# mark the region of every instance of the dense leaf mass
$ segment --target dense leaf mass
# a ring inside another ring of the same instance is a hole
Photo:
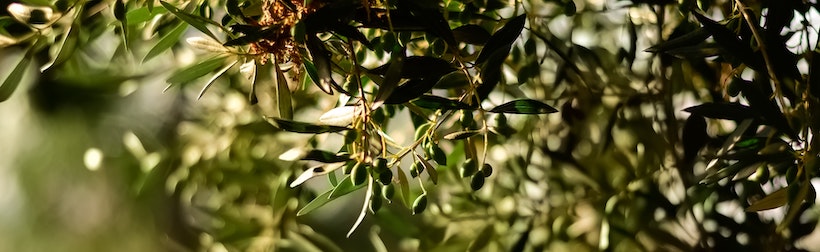
[[[820,71],[817,20],[820,16],[817,1],[522,0],[234,0],[124,1],[23,0],[0,4],[0,60],[7,65],[0,73],[0,150],[0,203],[10,209],[0,216],[0,250],[271,251],[565,251],[771,251],[816,250],[818,211],[816,189],[820,159]],[[135,245],[103,241],[132,239]],[[34,248],[26,242],[50,239]]]

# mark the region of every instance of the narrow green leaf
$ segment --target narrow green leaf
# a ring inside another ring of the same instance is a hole
[[[338,154],[326,151],[314,149],[308,152],[301,160],[311,160],[320,162],[325,163],[334,163],[350,161],[351,160],[349,154],[343,153]]]
[[[180,37],[186,30],[188,25],[185,23],[180,23],[172,30],[168,33],[164,35],[154,47],[152,47],[143,59],[142,62],[146,62],[156,56],[168,49],[180,41]]]
[[[338,184],[339,183],[338,178],[337,178],[335,173],[333,172],[329,173],[327,175],[328,180],[331,185],[331,186],[336,187]]]
[[[737,78],[734,81],[742,82],[741,86],[742,94],[749,102],[751,109],[759,113],[765,119],[764,124],[772,126],[782,133],[784,133],[792,139],[796,140],[800,139],[796,132],[791,127],[787,119],[781,109],[772,98],[773,98],[771,89],[768,78],[756,78],[751,82]]]
[[[748,212],[754,212],[772,209],[780,207],[785,205],[788,201],[787,192],[787,188],[782,188],[753,203],[749,207],[745,209]]]
[[[280,67],[279,67],[277,63],[274,67],[276,71],[277,75],[276,80],[277,85],[276,89],[277,95],[278,100],[277,100],[279,112],[279,117],[286,119],[293,119],[293,110],[291,96],[291,92],[289,88],[288,81]]]
[[[703,43],[697,45],[681,47],[667,50],[666,53],[673,56],[684,59],[700,59],[708,57],[717,56],[723,53],[727,53],[720,46],[715,43]]]
[[[6,101],[13,93],[20,83],[28,66],[31,61],[31,57],[26,53],[22,58],[17,65],[6,78],[0,86],[0,102]]]
[[[699,105],[684,109],[684,111],[700,116],[717,119],[736,120],[750,119],[758,117],[757,113],[749,107],[738,103],[706,103]]]
[[[523,29],[526,19],[526,14],[522,14],[509,20],[505,25],[490,37],[487,43],[481,51],[475,63],[477,64],[481,64],[490,59],[490,56],[498,50],[510,46],[520,34]]]
[[[459,101],[446,98],[438,96],[428,95],[422,95],[422,96],[411,102],[415,105],[422,108],[433,109],[449,110],[470,109],[475,109],[474,107]]]
[[[425,159],[418,155],[419,154],[413,153],[416,157],[421,163],[424,168],[424,169],[428,174],[433,184],[437,184],[438,180],[438,174],[436,168]],[[446,165],[444,164],[439,164],[442,165]]]
[[[706,17],[697,11],[690,12],[700,21],[703,26],[712,36],[719,45],[729,52],[727,55],[737,59],[751,68],[760,71],[766,71],[761,55],[753,52],[749,45],[742,42],[734,32],[717,22]]]
[[[717,182],[727,177],[734,176],[740,171],[745,168],[751,166],[758,167],[761,163],[750,160],[741,160],[735,163],[728,166],[722,168],[716,172],[709,175],[700,182],[703,184],[712,184]]]
[[[368,179],[368,186],[363,206],[361,211],[357,219],[347,234],[346,238],[347,237],[349,238],[362,222],[367,212],[369,206],[371,202],[373,194],[374,180],[372,179]]]
[[[346,176],[343,180],[338,183],[334,188],[316,197],[315,199],[308,203],[297,212],[297,216],[301,216],[305,215],[334,200],[340,197],[348,194],[362,188],[365,184],[357,185],[359,186],[354,185],[350,178],[350,176]]]
[[[434,86],[434,88],[439,89],[446,89],[466,87],[466,86],[470,85],[470,81],[464,73],[460,71],[456,71],[450,73],[443,76],[438,80]]]
[[[384,80],[380,86],[377,94],[373,102],[372,108],[374,110],[383,104],[386,99],[388,99],[393,92],[398,86],[399,82],[401,79],[401,74],[403,66],[405,60],[404,47],[399,49],[394,49],[392,55],[391,64],[386,73]]]
[[[494,224],[490,223],[484,227],[477,237],[470,244],[467,251],[473,252],[478,251],[483,251],[492,240],[495,233]]]
[[[330,195],[329,194],[327,198],[330,200],[340,197],[355,191],[365,186],[365,184],[355,185],[352,179],[352,176],[346,176],[332,191]]]
[[[672,50],[691,46],[699,44],[707,39],[711,34],[704,28],[700,27],[689,33],[673,38],[662,43],[649,48],[645,49],[646,52],[655,53],[660,53]]]
[[[314,82],[322,91],[328,94],[333,94],[333,87],[338,86],[332,78],[331,64],[331,57],[332,55],[317,36],[309,34],[306,45],[313,61],[304,61],[306,62],[305,66]],[[309,67],[307,62],[310,62],[313,69],[315,69],[315,77],[314,75]]]
[[[227,65],[220,70],[213,76],[208,80],[203,88],[200,92],[197,98],[198,101],[215,81],[217,79],[221,76],[228,70],[234,66],[238,61],[233,61],[233,62]]]
[[[178,71],[171,75],[166,81],[170,84],[177,84],[186,83],[205,75],[215,70],[224,65],[224,62],[227,56],[219,56],[195,64]]]
[[[167,10],[186,23],[189,24],[210,37],[215,40],[219,41],[218,37],[213,34],[206,26],[206,24],[212,24],[220,27],[222,26],[207,18],[191,14],[185,12],[164,1],[160,1],[160,4]]]
[[[403,169],[399,168],[398,170],[397,168],[397,175],[398,181],[400,188],[400,194],[402,199],[402,203],[407,207],[409,208],[411,203],[409,196],[410,198],[409,182],[407,178],[407,176],[403,170]]]
[[[558,110],[548,105],[536,100],[528,99],[522,99],[505,103],[496,107],[488,112],[500,113],[523,114],[545,114],[558,112]]]
[[[329,197],[334,190],[330,190],[326,192],[319,195],[314,199],[301,208],[297,213],[297,216],[302,216],[307,214],[330,202],[336,198],[329,198]],[[341,185],[345,184],[344,182],[339,185]]]
[[[431,90],[436,83],[436,80],[422,79],[413,79],[396,88],[388,98],[383,102],[386,104],[399,104],[407,102],[418,97]]]
[[[327,165],[319,165],[306,170],[295,179],[290,185],[291,188],[298,186],[310,179],[316,177],[324,175],[334,171],[343,165],[335,165],[331,166]]]
[[[142,8],[133,9],[127,12],[125,19],[126,19],[129,25],[140,24],[152,20],[154,16],[168,12],[166,9],[155,9],[151,11],[146,7],[140,7]]]
[[[279,128],[286,131],[298,133],[309,133],[313,134],[326,133],[338,132],[342,131],[349,130],[349,128],[343,127],[312,124],[308,123],[293,121],[285,119],[269,117],[268,118],[273,120],[273,124]]]
[[[308,77],[310,78],[312,82],[317,84],[320,83],[320,79],[318,75],[317,69],[316,67],[310,59],[306,57],[302,57],[302,61],[306,72],[307,72]]]
[[[73,55],[76,48],[78,39],[79,33],[77,25],[70,25],[62,38],[62,42],[55,56],[47,63],[43,65],[40,69],[41,72],[44,72],[53,66],[58,65],[64,62]]]
[[[492,91],[501,80],[503,63],[510,53],[511,45],[508,45],[493,52],[488,58],[485,63],[480,66],[482,83],[476,88],[476,93],[480,101],[486,99]]]
[[[814,200],[814,197],[807,199],[810,189],[814,193],[813,185],[807,181],[802,183],[791,183],[788,188],[787,196],[789,208],[782,222],[777,225],[776,232],[782,232],[785,228],[789,228],[794,221],[794,219],[799,217],[801,212],[803,213],[802,209],[805,209],[801,206],[805,200]],[[796,188],[797,185],[800,188]]]
[[[462,131],[454,132],[444,136],[443,138],[449,140],[456,140],[465,139],[480,133],[482,132],[478,130],[465,130],[467,131]]]
[[[449,73],[458,70],[454,66],[447,61],[440,58],[428,56],[409,56],[404,59],[401,70],[401,77],[408,79],[434,79],[436,80]],[[372,74],[382,75],[386,75],[390,66],[392,65],[392,61],[383,65],[367,71]]]

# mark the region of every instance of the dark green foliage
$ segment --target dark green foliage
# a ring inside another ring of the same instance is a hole
[[[10,112],[22,111],[35,119],[9,113],[10,136],[19,134],[25,142],[1,141],[0,148],[15,155],[33,150],[37,162],[47,162],[63,140],[47,134],[94,138],[76,147],[103,152],[101,176],[122,176],[100,188],[126,192],[98,202],[102,218],[113,202],[143,205],[142,198],[158,197],[157,203],[144,204],[157,219],[133,230],[154,230],[172,246],[152,250],[226,250],[343,251],[370,247],[390,251],[537,251],[577,249],[581,251],[788,251],[802,249],[818,221],[814,181],[820,168],[818,143],[820,80],[811,16],[819,7],[809,1],[623,1],[602,6],[591,1],[505,1],[499,0],[297,1],[228,0],[224,1],[25,1],[4,4],[0,12],[0,54],[7,65],[0,88],[0,100]],[[29,185],[28,177],[47,176],[51,172],[15,170],[25,203],[45,209],[9,212],[23,223],[40,220],[31,214],[63,218],[72,212],[42,215],[65,207],[60,199],[84,199],[69,192],[84,185],[38,187]],[[0,238],[1,245],[39,229],[7,229],[10,238]],[[49,167],[94,161],[91,150],[82,158],[69,158]],[[149,83],[157,80],[171,85],[164,96]],[[6,155],[1,158],[20,167],[39,167]],[[56,129],[28,127],[33,121],[60,126]],[[106,133],[73,132],[77,124]],[[152,112],[157,118],[119,121]],[[776,219],[756,212],[779,208]],[[67,234],[93,226],[54,229]],[[47,220],[57,228],[73,222]],[[169,107],[169,112],[156,112],[153,105]],[[174,103],[160,103],[158,97],[177,99]],[[92,219],[89,223],[109,223],[113,219]],[[11,245],[10,250],[26,250],[28,246]]]

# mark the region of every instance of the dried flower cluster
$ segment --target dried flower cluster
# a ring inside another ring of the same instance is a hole
[[[303,1],[295,0],[264,0],[262,10],[262,15],[258,23],[261,27],[270,27],[273,31],[271,35],[251,44],[251,49],[254,54],[260,55],[259,61],[263,64],[268,61],[271,53],[279,63],[292,62],[300,64],[301,62],[297,46],[290,32],[292,27],[306,14],[315,9],[303,6]],[[284,3],[285,1],[289,2],[289,6]]]

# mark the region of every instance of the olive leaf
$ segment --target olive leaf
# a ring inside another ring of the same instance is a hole
[[[373,104],[371,108],[375,110],[377,108],[383,104],[385,100],[389,98],[393,92],[398,86],[399,82],[401,79],[401,73],[405,59],[404,48],[394,48],[391,59],[391,64],[386,73],[385,72],[385,77],[380,86],[377,94],[374,99]]]
[[[735,120],[739,120],[755,118],[758,116],[758,113],[748,106],[738,103],[705,103],[700,105],[690,107],[682,110],[693,114],[704,117],[718,119]]]
[[[522,14],[509,20],[505,25],[491,36],[486,44],[482,49],[475,63],[480,65],[490,59],[490,56],[500,49],[510,46],[520,34],[523,29],[526,19],[526,14]]]
[[[300,160],[309,160],[316,161],[324,163],[333,163],[346,162],[351,160],[350,155],[346,153],[334,153],[315,149],[307,152]]]
[[[750,212],[754,212],[767,210],[777,208],[783,206],[788,203],[787,188],[781,188],[776,191],[771,193],[765,197],[761,199],[756,201],[744,210]]]
[[[267,119],[273,120],[272,124],[277,127],[283,130],[291,132],[300,133],[309,133],[314,134],[327,133],[338,132],[348,130],[350,129],[346,127],[331,126],[325,125],[319,125],[302,122],[295,121],[284,119],[271,117],[267,117]]]
[[[318,166],[313,167],[306,170],[295,179],[289,186],[293,188],[298,186],[310,179],[316,177],[324,175],[334,171],[343,165],[327,165],[323,164]]]
[[[454,100],[443,97],[431,95],[423,95],[410,103],[417,106],[422,108],[433,109],[450,110],[471,109],[475,109],[475,107],[456,100]]]
[[[6,78],[0,86],[0,102],[7,100],[13,93],[21,82],[26,70],[28,66],[31,61],[31,57],[29,57],[27,53],[18,63],[8,76]]]
[[[213,39],[218,41],[218,37],[213,34],[206,26],[206,24],[213,24],[217,26],[222,27],[220,25],[209,19],[204,17],[187,13],[183,11],[164,1],[160,1],[161,5],[175,16],[181,20],[207,35]]]
[[[157,44],[152,47],[147,54],[143,57],[142,62],[146,62],[151,59],[178,43],[180,37],[187,29],[188,25],[185,23],[179,23],[176,27],[162,37]]]
[[[227,56],[218,56],[210,59],[206,60],[200,62],[180,70],[171,75],[166,81],[167,82],[172,85],[186,83],[205,75],[215,70],[224,65],[224,61],[229,57]]]
[[[505,103],[494,108],[488,112],[499,113],[524,114],[542,114],[553,113],[558,112],[558,110],[548,105],[536,100],[528,99],[522,99]]]
[[[307,214],[342,196],[346,195],[359,189],[365,186],[364,184],[358,185],[354,185],[349,175],[339,183],[332,189],[318,196],[304,206],[297,212],[297,216],[302,216]]]

